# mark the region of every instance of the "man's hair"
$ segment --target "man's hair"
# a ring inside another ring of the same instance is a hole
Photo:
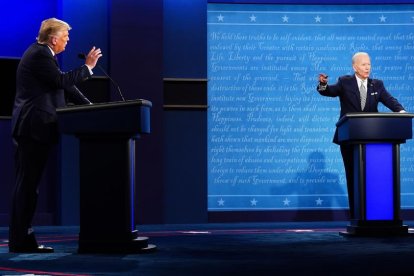
[[[352,58],[352,64],[354,64],[356,60],[357,57],[363,55],[365,55],[369,57],[369,54],[365,52],[358,52],[354,54]]]
[[[69,24],[61,20],[54,18],[50,18],[43,21],[42,21],[38,35],[37,39],[38,43],[44,43],[48,42],[50,36],[56,35],[59,32],[63,30],[70,30],[71,28]]]

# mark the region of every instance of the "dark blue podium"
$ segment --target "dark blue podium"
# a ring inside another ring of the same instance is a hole
[[[392,235],[408,235],[408,226],[404,225],[400,217],[400,144],[405,143],[407,139],[412,139],[412,119],[414,115],[410,113],[349,113],[342,117],[337,123],[339,143],[353,145],[354,153],[354,200],[355,211],[354,218],[350,222],[344,235],[363,236]]]
[[[135,204],[135,142],[141,134],[150,134],[150,111],[152,104],[146,100],[132,100],[134,101],[117,102],[78,106],[74,106],[57,109],[59,129],[62,133],[74,135],[79,139],[80,195],[80,214],[79,253],[135,253],[151,251],[157,247],[148,243],[148,238],[138,236],[138,232],[135,228],[134,210]]]

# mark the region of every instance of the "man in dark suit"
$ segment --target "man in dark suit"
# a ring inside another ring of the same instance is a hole
[[[355,74],[340,77],[337,83],[332,85],[328,85],[328,77],[323,74],[319,74],[319,84],[316,89],[321,95],[331,97],[339,97],[341,109],[340,112],[340,118],[347,113],[358,112],[378,112],[378,103],[380,102],[394,112],[405,112],[403,106],[386,90],[382,81],[377,79],[373,79],[369,78],[371,67],[370,58],[368,54],[363,52],[358,52],[352,58],[352,64]],[[346,176],[348,193],[349,208],[351,219],[354,218],[354,183],[353,160],[353,147],[350,145],[341,145],[340,148],[344,164]],[[334,137],[333,142],[338,144],[338,130],[336,130]]]
[[[92,48],[86,57],[85,65],[68,72],[61,72],[56,59],[56,55],[64,51],[69,39],[69,31],[71,27],[65,22],[53,17],[42,22],[36,42],[25,51],[18,66],[16,78],[16,94],[12,117],[12,134],[16,147],[15,159],[16,169],[16,181],[12,201],[9,234],[9,252],[42,253],[53,252],[53,248],[38,245],[31,226],[36,207],[40,180],[49,155],[49,151],[57,142],[58,136],[56,108],[65,106],[66,99],[70,99],[74,104],[90,104],[89,100],[76,88],[75,84],[90,78],[98,60],[102,55],[100,49]]]

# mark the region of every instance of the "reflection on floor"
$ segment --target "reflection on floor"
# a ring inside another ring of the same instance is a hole
[[[345,229],[347,222],[308,222],[304,223],[247,223],[182,225],[148,225],[138,226],[141,236],[149,237],[151,243],[157,246],[157,252],[142,254],[77,254],[78,227],[35,227],[39,243],[55,247],[55,254],[16,254],[8,253],[7,240],[7,227],[0,228],[0,275],[242,275],[350,275],[414,275],[414,238],[410,235],[406,237],[344,237],[338,234]]]

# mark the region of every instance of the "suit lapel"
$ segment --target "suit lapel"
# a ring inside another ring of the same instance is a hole
[[[352,102],[354,103],[357,110],[361,110],[362,112],[361,105],[361,101],[359,89],[357,80],[355,74],[352,79],[352,81],[351,85],[355,100]],[[367,107],[367,104],[366,105]]]
[[[371,104],[371,100],[372,94],[370,93],[373,93],[372,79],[368,78],[367,83],[367,94],[366,107],[368,107],[368,111]]]

